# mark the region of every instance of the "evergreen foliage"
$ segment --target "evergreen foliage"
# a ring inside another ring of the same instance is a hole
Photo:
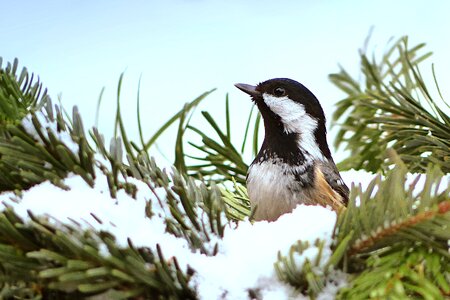
[[[350,286],[341,290],[340,299],[372,298],[403,299],[420,296],[426,299],[442,299],[450,293],[449,276],[450,255],[449,248],[450,232],[447,228],[450,223],[450,187],[443,191],[439,190],[443,173],[435,166],[427,169],[424,187],[419,192],[415,186],[418,182],[420,175],[406,188],[405,176],[408,170],[400,160],[396,157],[397,165],[383,181],[379,175],[373,180],[365,191],[353,185],[348,209],[338,219],[336,233],[336,244],[344,243],[348,245],[341,266],[351,274],[356,274]]]
[[[335,145],[345,144],[351,156],[339,166],[379,172],[366,189],[353,185],[348,208],[339,215],[331,245],[319,240],[313,245],[295,240],[288,256],[280,255],[274,266],[280,279],[313,299],[340,273],[347,273],[348,286],[340,288],[337,299],[444,299],[450,296],[450,187],[443,189],[442,177],[450,171],[450,120],[443,107],[433,100],[420,75],[418,66],[429,54],[420,55],[419,50],[424,46],[409,47],[405,37],[392,45],[379,61],[361,52],[362,85],[353,79],[344,69],[330,76],[332,82],[348,95],[339,104],[333,119],[342,123]],[[120,110],[120,91],[122,76],[119,82],[117,102],[116,135],[107,148],[102,135],[94,128],[86,135],[79,113],[75,107],[70,118],[59,105],[54,105],[38,81],[24,69],[19,73],[17,60],[3,67],[0,59],[0,192],[14,191],[19,202],[21,192],[41,182],[49,181],[56,186],[67,189],[63,181],[69,173],[78,175],[92,187],[98,176],[106,176],[112,199],[121,190],[135,198],[137,190],[135,180],[145,183],[151,196],[144,213],[151,219],[158,210],[163,210],[168,234],[185,239],[191,248],[209,256],[216,256],[226,223],[237,222],[252,215],[244,185],[248,165],[241,156],[250,139],[252,151],[257,152],[260,117],[250,113],[243,142],[239,148],[231,140],[231,121],[228,96],[226,100],[226,123],[223,131],[208,112],[201,112],[217,139],[190,124],[190,113],[211,91],[205,93],[184,107],[146,142],[139,123],[140,145],[128,139]],[[63,224],[29,211],[29,220],[22,219],[8,205],[0,214],[0,298],[53,299],[77,299],[96,296],[111,299],[197,299],[198,295],[190,282],[195,269],[181,269],[175,257],[165,257],[163,248],[136,247],[130,240],[126,247],[120,246],[111,233],[82,229],[78,223]],[[160,169],[150,155],[150,148],[165,129],[177,121],[178,125],[175,166],[170,172]],[[186,140],[188,131],[201,137],[201,145]],[[425,173],[406,185],[407,172]],[[306,257],[305,253],[312,247],[319,249],[317,257]],[[258,292],[249,288],[249,297],[259,298]],[[185,149],[188,144],[198,150],[194,155]],[[420,180],[424,180],[423,189],[415,188]],[[325,251],[332,251],[331,256],[324,256]]]
[[[200,112],[210,127],[219,139],[215,140],[202,130],[189,124],[189,118],[184,125],[185,118],[180,118],[180,128],[178,132],[176,147],[176,155],[175,164],[179,169],[184,170],[190,175],[202,179],[206,179],[207,181],[220,182],[229,181],[233,180],[241,184],[245,184],[246,175],[249,165],[245,163],[242,157],[244,151],[248,133],[251,122],[253,110],[251,112],[247,124],[245,137],[240,152],[234,145],[231,140],[231,125],[229,101],[227,94],[226,101],[226,116],[225,133],[220,127],[209,113],[205,111]],[[183,151],[184,147],[184,136],[188,130],[200,136],[203,144],[201,146],[188,140],[188,144],[200,153],[196,155],[192,155]],[[258,114],[254,128],[253,139],[254,149],[257,149],[258,145],[257,137],[260,118]],[[186,165],[185,158],[186,157],[199,163]]]
[[[39,105],[27,107],[34,132],[29,133],[18,119],[4,125],[6,134],[1,141],[0,155],[2,164],[8,164],[13,171],[3,173],[7,181],[14,184],[3,186],[2,191],[15,190],[20,196],[20,191],[47,179],[61,188],[68,188],[60,182],[70,172],[80,175],[91,186],[95,176],[107,176],[111,197],[115,197],[120,188],[130,195],[136,194],[136,186],[126,178],[134,178],[145,182],[155,197],[166,210],[167,232],[186,239],[191,247],[209,255],[214,255],[217,247],[208,245],[213,235],[220,237],[223,233],[223,203],[220,188],[196,184],[193,179],[180,174],[175,168],[170,176],[158,167],[146,153],[134,154],[131,144],[124,142],[118,137],[112,140],[110,150],[106,150],[103,138],[95,128],[90,134],[98,150],[88,145],[81,119],[75,108],[72,119],[67,119],[57,105],[53,106],[49,97],[34,102]],[[120,299],[132,297],[144,297],[152,299],[195,299],[195,292],[186,285],[193,270],[180,270],[176,258],[167,261],[160,247],[156,254],[146,248],[137,249],[129,241],[129,247],[124,249],[115,244],[113,236],[106,232],[83,231],[78,224],[55,224],[43,216],[35,216],[29,211],[31,222],[25,222],[8,207],[0,215],[0,229],[1,297],[73,299],[102,293],[105,297]],[[2,68],[1,73],[5,87],[17,84],[17,75],[8,71],[16,69],[8,66],[5,73]],[[57,139],[60,132],[70,132],[70,140]],[[131,150],[127,153],[128,165],[122,161],[123,148]],[[146,212],[148,217],[152,217],[152,205],[158,204],[149,202]],[[110,256],[106,257],[100,253],[102,245],[107,247]],[[46,128],[40,123],[40,118],[55,125]],[[165,198],[161,200],[156,189],[165,190]],[[72,143],[78,145],[77,153],[71,152]],[[206,217],[198,215],[198,206],[206,213]],[[93,152],[99,153],[104,159],[94,158]],[[96,167],[104,174],[95,174]],[[19,79],[27,72],[24,68]],[[18,176],[22,181],[15,181]]]
[[[448,129],[450,125],[450,107],[440,93],[435,79],[438,95],[442,98],[434,100],[431,92],[423,80],[418,67],[419,63],[431,55],[431,52],[420,53],[426,44],[420,44],[413,47],[409,46],[407,37],[403,37],[391,45],[378,61],[376,55],[370,56],[365,50],[360,53],[362,77],[361,84],[342,68],[339,73],[331,74],[329,79],[348,96],[337,104],[337,108],[333,116],[334,121],[339,122],[340,130],[335,141],[335,146],[345,145],[350,152],[349,158],[340,163],[338,167],[342,169],[363,169],[373,172],[385,169],[385,149],[394,148],[412,172],[424,172],[430,163],[440,165],[445,174],[450,171],[450,133]]]

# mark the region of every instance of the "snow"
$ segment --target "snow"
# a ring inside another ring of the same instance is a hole
[[[218,299],[227,290],[227,299],[248,299],[248,288],[259,288],[261,293],[270,297],[281,294],[285,296],[278,299],[286,298],[287,294],[295,295],[292,289],[278,281],[273,265],[277,258],[278,250],[285,256],[289,253],[290,248],[297,240],[308,241],[313,244],[316,239],[324,239],[330,242],[333,229],[336,219],[336,213],[320,206],[311,206],[299,205],[293,212],[282,216],[275,222],[260,221],[253,224],[247,221],[239,223],[236,228],[227,227],[223,239],[219,245],[220,252],[215,257],[206,257],[196,256],[192,257],[191,265],[198,271],[194,278],[194,285],[203,299]],[[318,249],[311,247],[303,257],[315,258]],[[231,274],[225,277],[224,274]]]

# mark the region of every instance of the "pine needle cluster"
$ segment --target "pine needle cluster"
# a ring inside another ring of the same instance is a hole
[[[403,37],[389,46],[381,58],[363,51],[360,53],[362,77],[360,82],[355,79],[343,68],[337,73],[330,75],[330,80],[345,93],[346,97],[337,104],[337,108],[333,115],[333,120],[339,124],[340,129],[335,140],[335,146],[344,145],[350,152],[349,158],[340,163],[339,168],[344,169],[363,169],[374,172],[385,169],[385,152],[387,148],[394,148],[412,172],[424,172],[430,163],[439,165],[445,174],[450,171],[450,133],[448,129],[450,125],[450,106],[441,95],[433,69],[433,76],[436,84],[435,93],[425,83],[418,67],[420,63],[430,56],[430,52],[422,53],[425,43],[413,47],[409,46],[407,37]],[[435,101],[433,94],[440,98]]]

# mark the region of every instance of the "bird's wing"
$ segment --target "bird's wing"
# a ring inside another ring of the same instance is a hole
[[[336,191],[338,194],[342,196],[344,203],[344,205],[347,205],[349,196],[349,189],[346,185],[341,177],[337,168],[334,162],[335,161],[328,161],[328,162],[321,164],[320,168],[323,174],[325,179],[332,189]]]

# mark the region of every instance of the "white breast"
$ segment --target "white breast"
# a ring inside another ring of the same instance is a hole
[[[298,189],[299,182],[295,180],[292,167],[282,162],[278,159],[273,159],[260,163],[255,163],[249,169],[247,180],[247,188],[252,207],[257,209],[254,216],[255,220],[265,220],[274,221],[282,214],[290,212],[295,208],[297,204],[302,203],[308,204],[308,198],[305,193]],[[295,166],[298,175],[305,171],[305,166]],[[296,191],[293,191],[293,187],[297,187]]]

